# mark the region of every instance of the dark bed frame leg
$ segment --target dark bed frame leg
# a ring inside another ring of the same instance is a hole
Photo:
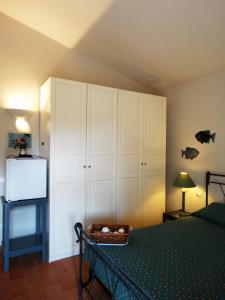
[[[83,275],[83,251],[82,234],[82,224],[80,223],[76,223],[74,227],[78,238],[77,243],[79,243],[79,300],[83,300],[83,290],[84,286]]]
[[[76,223],[74,226],[75,231],[78,238],[77,243],[79,243],[79,300],[83,300],[83,290],[86,289],[86,290],[89,294],[92,300],[93,298],[91,294],[90,295],[91,286],[91,284],[89,289],[87,288],[93,281],[95,279],[94,270],[95,262],[94,265],[90,268],[89,269],[89,275],[87,280],[85,281],[84,282],[83,273],[83,232],[83,228],[81,223]]]
[[[76,242],[79,243],[79,300],[83,300],[83,293],[84,289],[86,290],[89,295],[90,299],[94,300],[95,299],[91,293],[91,289],[94,281],[99,279],[95,276],[95,264],[96,262],[95,257],[92,263],[90,265],[88,271],[88,278],[85,282],[83,276],[83,235],[84,233],[83,228],[81,223],[75,223],[74,227],[77,237],[78,238]],[[102,286],[106,291],[111,298],[111,299],[115,299],[114,295],[119,281],[119,279],[117,279],[114,285],[112,281],[111,283],[111,278],[109,275],[109,273],[107,269],[108,281],[111,288],[111,294],[102,284]]]

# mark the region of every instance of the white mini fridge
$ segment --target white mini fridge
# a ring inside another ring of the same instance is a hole
[[[42,158],[6,158],[5,179],[5,191],[4,195],[6,201],[14,201],[30,199],[39,198],[43,198],[47,197],[47,160]]]

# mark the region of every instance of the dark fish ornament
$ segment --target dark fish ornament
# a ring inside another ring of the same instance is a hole
[[[185,147],[187,148],[184,150],[182,150],[182,158],[184,155],[186,159],[190,159],[192,160],[198,156],[199,155],[199,151],[197,149],[189,147]]]
[[[210,131],[211,130],[206,130],[204,131],[199,131],[195,136],[198,141],[203,144],[204,143],[208,143],[210,142],[210,138],[213,142],[214,144],[215,138],[216,133],[211,134]]]

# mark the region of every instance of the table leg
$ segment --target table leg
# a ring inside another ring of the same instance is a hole
[[[40,204],[36,204],[36,233],[37,235],[41,234],[41,226],[40,222],[41,218],[40,212],[41,214],[41,206]]]
[[[47,244],[46,227],[46,222],[47,224],[46,220],[47,214],[46,215],[47,207],[46,201],[42,203],[42,261],[46,261],[47,259]]]
[[[4,272],[8,272],[9,270],[9,205],[10,204],[7,203],[3,204],[3,268]]]

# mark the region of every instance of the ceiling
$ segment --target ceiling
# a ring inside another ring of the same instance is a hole
[[[225,63],[225,0],[219,0],[84,0],[1,0],[0,5],[1,12],[75,51],[80,50],[106,65],[146,86],[159,88],[183,81],[223,67]]]

